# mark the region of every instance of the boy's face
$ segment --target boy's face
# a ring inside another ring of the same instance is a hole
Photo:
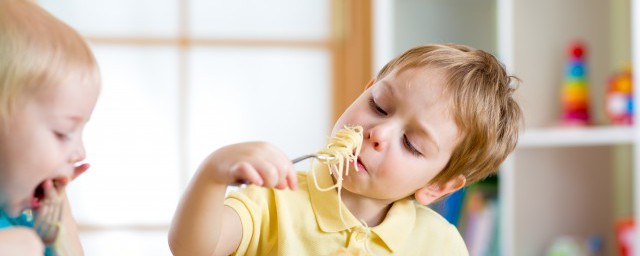
[[[44,181],[72,175],[75,165],[85,158],[84,146],[81,138],[82,131],[92,112],[98,96],[99,87],[82,85],[77,79],[69,79],[67,83],[53,86],[49,85],[44,86],[25,99],[24,104],[20,105],[8,120],[3,120],[0,124],[0,204],[9,215],[16,216],[23,210],[31,207],[34,200],[34,193],[38,185]]]
[[[335,125],[333,133],[347,125],[361,125],[364,130],[364,138],[358,161],[359,172],[354,172],[352,165],[348,176],[344,177],[343,187],[350,193],[390,203],[412,195],[421,189],[430,189],[441,190],[446,188],[435,185],[429,185],[429,181],[443,169],[449,160],[454,149],[461,139],[460,132],[451,111],[452,97],[444,92],[444,73],[438,69],[419,67],[406,70],[400,73],[393,72],[371,86],[344,112]]]

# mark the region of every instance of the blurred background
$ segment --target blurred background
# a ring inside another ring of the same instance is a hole
[[[639,153],[633,150],[640,143],[639,128],[632,123],[616,124],[607,109],[611,79],[632,62],[632,52],[639,52],[638,32],[639,0],[522,0],[241,0],[231,1],[209,0],[38,0],[43,7],[79,31],[88,40],[98,60],[103,77],[102,94],[84,135],[91,169],[70,187],[70,198],[87,255],[170,255],[166,234],[178,200],[201,160],[214,150],[226,144],[249,140],[267,140],[281,147],[292,158],[324,147],[335,119],[363,90],[365,85],[385,63],[412,46],[430,43],[462,43],[493,53],[522,81],[516,96],[524,110],[526,126],[518,148],[499,171],[500,175],[467,190],[438,210],[462,231],[472,255],[574,255],[554,253],[558,248],[602,255],[624,255],[623,247],[633,243],[625,243],[634,211],[634,189],[640,185],[637,177]],[[577,41],[584,45],[585,104],[589,107],[590,121],[579,127],[562,126],[566,66],[572,61],[568,48]]]

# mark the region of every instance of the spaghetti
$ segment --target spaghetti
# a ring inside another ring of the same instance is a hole
[[[346,226],[342,210],[342,204],[341,193],[343,180],[343,176],[349,176],[349,163],[353,162],[356,171],[359,171],[357,163],[363,140],[363,128],[360,126],[344,126],[346,127],[336,132],[335,136],[331,138],[327,146],[316,154],[323,157],[315,157],[319,162],[327,166],[330,172],[336,180],[335,185],[324,188],[321,188],[317,181],[315,173],[317,169],[313,162],[311,171],[316,188],[321,191],[328,191],[333,189],[337,189],[338,195],[338,205],[339,213],[342,223]],[[343,247],[331,255],[371,255],[370,251],[368,247],[367,241],[370,231],[366,223],[361,220],[364,226],[365,234],[361,239],[364,246],[364,250],[356,248],[347,249]]]
[[[352,162],[357,163],[357,159],[360,152],[363,139],[363,128],[360,126],[345,126],[345,128],[337,131],[334,137],[329,142],[327,146],[318,152],[318,155],[327,156],[327,158],[318,159],[319,162],[327,166],[331,174],[335,177],[336,181],[334,185],[326,188],[321,188],[317,182],[315,174],[316,168],[312,163],[312,173],[314,182],[317,189],[321,191],[328,191],[333,189],[337,189],[339,203],[338,207],[341,220],[345,223],[342,211],[342,204],[341,195],[343,176],[349,176],[349,163]],[[354,164],[356,172],[358,170],[358,165]]]

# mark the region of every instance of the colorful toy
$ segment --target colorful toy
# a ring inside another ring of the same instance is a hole
[[[609,118],[613,124],[630,125],[633,123],[633,90],[632,81],[631,66],[627,65],[624,69],[619,72],[614,74],[609,80],[606,99],[606,111]]]
[[[566,125],[587,125],[590,121],[588,97],[588,88],[586,80],[585,55],[584,47],[580,42],[576,42],[569,46],[569,61],[568,61],[562,87],[562,108],[563,112],[562,117],[562,123]]]
[[[638,248],[634,248],[634,242],[636,234],[635,220],[631,217],[628,218],[618,219],[616,222],[615,231],[616,229],[616,236],[618,251],[618,255],[623,256],[629,256],[633,255],[633,251]]]

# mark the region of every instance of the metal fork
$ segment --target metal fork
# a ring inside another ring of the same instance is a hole
[[[326,155],[316,154],[306,154],[308,155],[303,155],[292,160],[292,163],[295,164],[309,158],[315,158],[319,160],[332,160],[336,157]]]

